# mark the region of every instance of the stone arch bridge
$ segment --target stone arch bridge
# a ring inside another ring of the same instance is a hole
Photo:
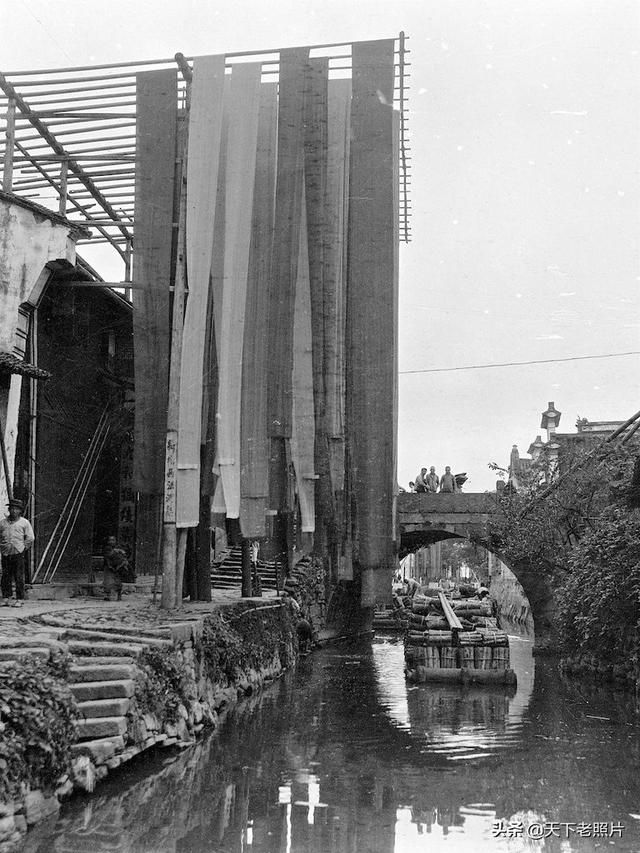
[[[484,543],[487,537],[487,522],[501,510],[496,493],[461,493],[453,494],[429,493],[401,493],[397,499],[397,527],[400,557],[436,542],[452,538],[472,539]],[[554,616],[554,598],[553,589],[548,576],[531,564],[510,565],[498,551],[493,551],[511,569],[524,589],[533,615],[537,650],[552,649],[556,643],[553,636]]]

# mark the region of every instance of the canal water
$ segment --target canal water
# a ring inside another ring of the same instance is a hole
[[[402,639],[382,636],[369,643],[330,646],[302,660],[296,670],[236,707],[219,731],[183,753],[143,758],[109,778],[94,797],[77,797],[65,806],[58,819],[32,830],[23,849],[28,853],[258,853],[438,853],[442,851],[586,851],[612,849],[640,852],[640,717],[633,696],[562,679],[552,664],[532,657],[532,638],[517,636],[511,638],[512,661],[518,677],[517,689],[410,686],[404,682]]]

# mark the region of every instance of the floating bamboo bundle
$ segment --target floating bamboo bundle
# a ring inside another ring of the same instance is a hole
[[[483,637],[481,633],[477,631],[468,631],[466,632],[459,632],[458,637],[458,642],[460,646],[466,646],[483,645]]]
[[[441,667],[440,649],[435,646],[429,646],[424,649],[425,653],[425,666],[429,669],[437,669]]]
[[[496,647],[492,648],[491,670],[506,670],[510,668],[510,659],[509,648],[508,647]]]
[[[475,669],[482,670],[490,670],[492,662],[492,653],[493,649],[491,647],[483,646],[473,647]]]
[[[409,617],[412,628],[421,627],[429,629],[437,629],[444,630],[448,629],[448,624],[443,616],[434,614],[426,615],[420,615],[412,612]]]
[[[444,669],[449,669],[458,668],[458,650],[454,647],[449,645],[440,647],[440,666]]]
[[[491,604],[488,602],[482,602],[478,600],[460,600],[450,602],[456,615],[475,616],[492,616],[492,611]]]
[[[419,631],[409,630],[406,640],[407,645],[452,645],[453,639],[451,631],[437,630],[427,630],[423,632]]]
[[[505,631],[478,628],[478,632],[482,636],[484,645],[491,647],[508,647],[508,637]]]
[[[475,662],[474,654],[476,649],[471,644],[466,646],[461,646],[459,650],[459,658],[460,666],[466,668],[474,668]]]
[[[493,617],[471,616],[471,622],[477,627],[482,627],[486,628],[497,629],[498,625],[497,618]]]

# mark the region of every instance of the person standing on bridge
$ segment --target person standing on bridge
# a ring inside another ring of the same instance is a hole
[[[445,466],[445,472],[442,477],[440,483],[440,493],[454,493],[458,491],[458,489],[454,475],[451,475],[450,466]]]
[[[438,491],[440,480],[437,474],[436,475],[435,467],[431,465],[430,471],[426,478],[427,491],[434,493]]]
[[[424,466],[416,477],[415,482],[415,488],[416,492],[420,493],[424,493],[428,491],[426,480],[427,470]]]

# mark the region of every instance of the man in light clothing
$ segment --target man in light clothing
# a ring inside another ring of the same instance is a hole
[[[32,527],[28,520],[21,516],[25,506],[21,500],[11,499],[8,504],[9,514],[0,523],[0,553],[1,571],[0,586],[3,598],[7,599],[11,598],[13,585],[15,581],[15,593],[17,602],[25,599],[25,592],[26,553],[33,544],[34,540],[34,535]]]
[[[440,493],[455,493],[459,491],[454,475],[451,474],[450,467],[446,465],[445,472],[442,476],[440,483]]]
[[[430,471],[425,480],[428,492],[437,493],[440,482],[440,480],[436,472],[434,466],[431,466]]]

